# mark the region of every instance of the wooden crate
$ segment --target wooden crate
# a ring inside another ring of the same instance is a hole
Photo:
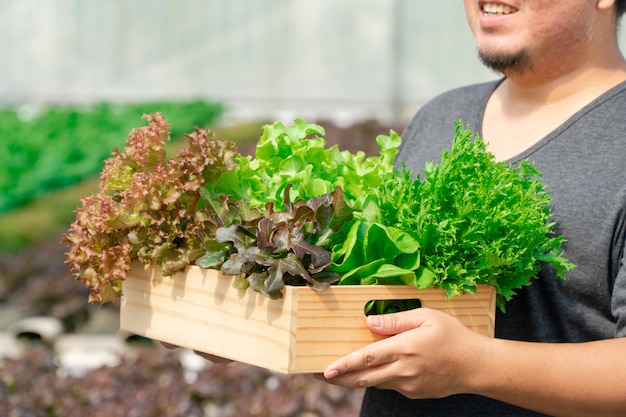
[[[437,309],[456,316],[469,328],[482,334],[493,336],[495,317],[495,291],[491,286],[480,287],[475,295],[468,294],[448,300],[443,291],[436,289],[419,290],[409,286],[333,286],[320,292],[304,287],[286,286],[281,300],[271,300],[251,290],[244,291],[232,288],[233,277],[223,275],[217,271],[191,267],[173,277],[162,277],[159,267],[135,265],[123,285],[120,326],[124,331],[284,373],[306,373],[321,372],[331,361],[383,337],[368,331],[365,325],[364,306],[370,300],[419,299],[424,307]]]

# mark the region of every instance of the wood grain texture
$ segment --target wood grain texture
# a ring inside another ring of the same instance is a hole
[[[491,287],[481,286],[475,295],[468,294],[448,300],[443,291],[438,289],[419,290],[409,286],[333,286],[320,292],[304,287],[286,287],[281,300],[271,300],[251,290],[238,290],[232,287],[233,277],[223,275],[217,271],[191,267],[171,277],[163,277],[158,268],[135,264],[123,284],[120,323],[121,330],[257,366],[284,373],[304,373],[321,372],[331,361],[381,338],[365,327],[364,305],[371,300],[419,299],[424,307],[437,309],[456,316],[472,330],[493,337],[495,321],[495,290]]]

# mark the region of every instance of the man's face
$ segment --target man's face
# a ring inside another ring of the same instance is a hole
[[[506,0],[500,1],[464,0],[467,20],[476,39],[478,51],[482,61],[489,67],[510,76],[557,70],[585,53],[593,34],[595,18],[597,14],[596,1],[588,0]]]

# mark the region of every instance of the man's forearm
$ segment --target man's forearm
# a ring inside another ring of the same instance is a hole
[[[479,361],[478,372],[470,382],[472,391],[478,394],[554,416],[579,416],[584,417],[595,416],[626,416],[626,382],[622,377],[626,372],[626,338],[574,344],[556,344],[519,342],[495,339],[486,344],[486,348]]]

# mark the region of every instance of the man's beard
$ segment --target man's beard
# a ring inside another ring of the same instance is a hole
[[[480,60],[485,66],[497,72],[505,74],[505,75],[514,73],[519,74],[532,71],[533,67],[530,54],[527,50],[523,50],[518,53],[509,55],[501,54],[488,55],[484,54],[479,51],[478,54]]]

